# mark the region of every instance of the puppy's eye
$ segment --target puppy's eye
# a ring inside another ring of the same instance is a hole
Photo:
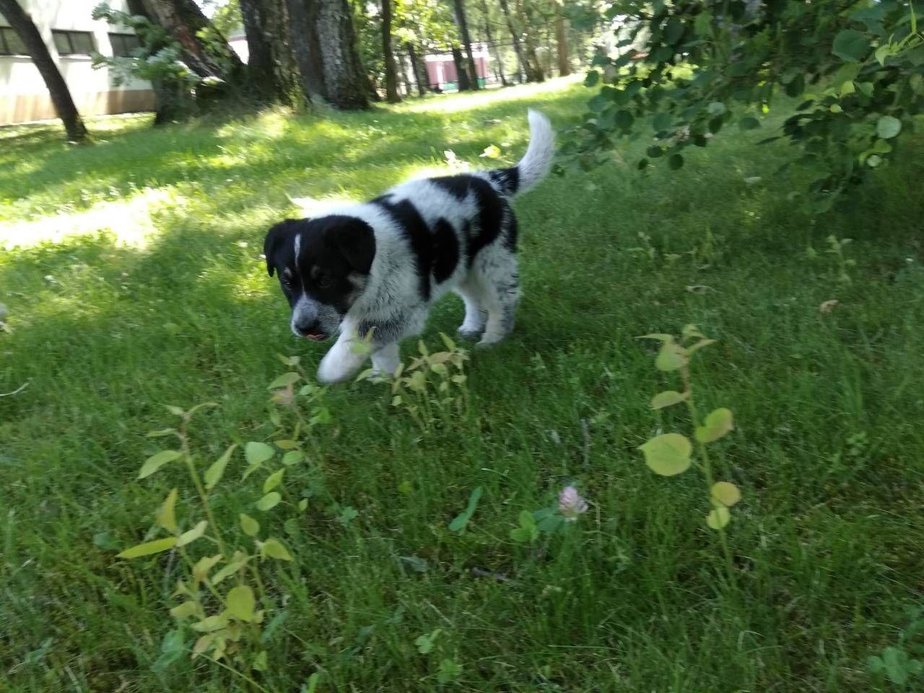
[[[319,287],[323,289],[329,288],[333,284],[332,279],[330,275],[324,274],[320,274],[316,280]]]
[[[283,285],[287,289],[291,289],[293,286],[293,281],[291,275],[286,274],[282,276],[281,280]]]

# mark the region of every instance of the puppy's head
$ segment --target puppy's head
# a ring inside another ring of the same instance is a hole
[[[318,340],[325,339],[338,329],[339,323],[365,287],[375,253],[375,241],[372,229],[365,221],[349,216],[331,215],[313,219],[288,219],[270,228],[264,242],[264,251],[269,275],[278,274],[281,287],[292,308],[291,329],[298,336]]]

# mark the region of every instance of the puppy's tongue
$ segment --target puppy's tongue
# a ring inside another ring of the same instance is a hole
[[[323,341],[328,337],[322,333],[310,333],[305,335],[307,339],[314,341]]]

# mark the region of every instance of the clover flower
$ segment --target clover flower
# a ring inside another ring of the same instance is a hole
[[[588,510],[588,502],[582,497],[574,486],[567,486],[560,492],[559,497],[558,509],[563,516],[565,520],[573,522],[577,520],[578,516],[584,513]]]

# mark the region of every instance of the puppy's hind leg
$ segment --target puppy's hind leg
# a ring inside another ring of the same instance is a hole
[[[474,340],[478,338],[484,330],[487,317],[487,313],[482,307],[481,290],[475,277],[472,277],[456,289],[456,293],[462,298],[465,306],[465,315],[463,323],[457,329],[458,334],[464,339]]]
[[[487,310],[487,321],[479,346],[485,346],[499,342],[507,336],[514,329],[516,308],[520,295],[517,263],[515,254],[503,248],[495,248],[478,264],[484,289],[484,305]]]

